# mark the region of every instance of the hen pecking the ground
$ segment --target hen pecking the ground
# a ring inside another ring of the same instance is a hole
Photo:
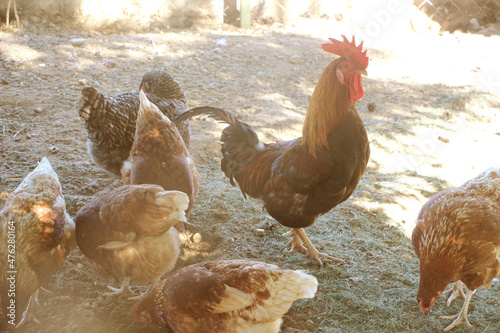
[[[107,287],[113,291],[107,295],[125,292],[130,293],[129,285],[130,279],[140,283],[151,283],[151,289],[157,284],[162,275],[173,269],[180,252],[180,242],[177,230],[171,227],[181,222],[186,222],[185,211],[188,205],[188,198],[184,193],[177,191],[166,191],[158,185],[126,185],[118,188],[82,207],[76,215],[76,240],[82,253],[95,262],[98,270],[101,274],[125,277],[121,289]]]
[[[171,329],[176,333],[204,333],[208,332],[231,333],[243,332],[266,333],[278,333],[283,316],[297,299],[312,298],[316,292],[318,283],[316,278],[301,271],[286,270],[274,265],[248,260],[228,260],[201,263],[185,267],[174,273],[161,283],[132,309],[136,319],[144,324],[158,324]]]
[[[139,93],[135,92],[122,93],[114,97],[107,97],[100,93],[94,87],[87,87],[82,90],[82,96],[79,101],[79,113],[85,124],[88,135],[87,146],[89,155],[96,165],[113,175],[121,177],[120,170],[124,161],[128,158],[134,139],[136,128],[136,119],[140,104]],[[186,101],[185,94],[176,80],[169,74],[162,70],[156,70],[145,74],[141,83],[140,90],[146,92],[149,98],[160,110],[166,116],[173,119],[186,110]],[[186,146],[189,147],[190,134],[189,121],[176,124]]]
[[[255,132],[248,124],[241,122],[231,113],[218,108],[202,107],[191,109],[177,118],[173,124],[180,123],[196,115],[206,113],[218,120],[230,124],[223,131],[221,137],[223,158],[221,162],[221,168],[234,187],[234,178],[244,195],[263,200],[266,211],[282,225],[292,228],[291,232],[285,235],[291,235],[292,252],[297,249],[304,251],[322,265],[321,257],[340,262],[344,261],[319,252],[310,241],[303,228],[313,225],[318,216],[326,213],[350,197],[366,169],[370,153],[368,138],[364,125],[355,107],[355,102],[363,96],[361,75],[365,75],[369,60],[366,56],[366,51],[362,52],[362,43],[356,47],[354,37],[351,43],[343,35],[343,41],[331,39],[332,43],[322,44],[323,50],[341,56],[329,64],[319,79],[309,103],[301,137],[296,139],[277,143],[262,143]]]
[[[187,194],[189,198],[189,204],[186,214],[188,215],[193,205],[198,189],[198,173],[186,147],[177,129],[168,118],[161,113],[157,106],[150,102],[141,90],[140,95],[140,108],[138,113],[136,134],[129,158],[123,165],[122,172],[124,184],[156,184],[161,186],[166,190],[174,190],[181,191]]]
[[[417,297],[421,311],[427,315],[435,303],[444,292],[449,283],[457,282],[447,305],[459,294],[463,295],[462,283],[466,285],[467,291],[462,309],[458,315],[439,317],[443,319],[455,319],[444,331],[448,331],[461,323],[471,326],[467,317],[468,306],[475,291],[480,287],[487,287],[492,280],[500,274],[500,168],[492,168],[483,172],[475,178],[468,181],[460,187],[446,190],[435,195],[423,206],[418,216],[412,235],[412,242],[420,262],[420,282]]]
[[[36,167],[8,197],[4,207],[0,212],[0,299],[2,311],[6,318],[10,330],[22,324],[26,318],[31,304],[37,290],[48,281],[51,276],[58,271],[64,262],[70,250],[76,248],[74,223],[66,211],[66,207],[58,177],[45,156]]]

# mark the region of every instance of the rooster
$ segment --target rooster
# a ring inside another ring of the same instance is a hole
[[[130,279],[140,283],[151,283],[151,289],[157,284],[161,276],[173,268],[180,252],[180,241],[176,229],[171,227],[181,221],[185,221],[185,210],[188,205],[188,198],[184,193],[177,191],[166,191],[158,185],[126,185],[116,189],[86,205],[79,210],[75,219],[76,225],[76,240],[82,253],[95,262],[99,272],[105,275],[123,276],[124,280],[121,289],[107,287],[113,291],[105,295],[118,294],[124,292],[130,293],[129,285]]]
[[[73,222],[66,211],[66,207],[58,177],[52,168],[48,160],[44,157],[37,166],[8,197],[4,207],[0,212],[0,300],[2,312],[6,317],[10,330],[22,324],[26,318],[33,296],[42,285],[46,283],[52,275],[59,270],[70,250],[76,248]]]
[[[140,106],[137,119],[137,127],[134,141],[129,158],[123,165],[122,172],[124,184],[156,184],[161,186],[166,190],[174,190],[181,191],[187,194],[189,198],[189,204],[186,214],[189,214],[198,190],[198,173],[185,145],[177,129],[168,118],[161,113],[158,107],[149,101],[145,94],[141,90],[140,95]]]
[[[136,126],[136,120],[140,102],[138,92],[123,93],[114,97],[106,97],[92,87],[87,87],[82,90],[82,96],[79,102],[79,114],[84,121],[88,136],[87,146],[89,154],[96,165],[116,176],[121,176],[120,170],[124,161],[128,158],[133,143]],[[185,111],[186,105],[185,95],[177,81],[165,71],[157,70],[145,74],[141,83],[140,90],[146,92],[150,100],[157,105],[163,114],[172,119]],[[189,122],[185,122],[176,125],[185,143],[189,148],[190,136]]]
[[[343,41],[331,39],[332,43],[322,44],[323,50],[341,56],[329,64],[319,79],[309,103],[303,129],[302,137],[284,142],[263,144],[250,126],[240,121],[231,113],[217,108],[207,107],[194,108],[181,115],[173,123],[181,123],[193,116],[204,113],[209,114],[218,120],[230,125],[223,130],[221,138],[223,158],[221,162],[221,168],[234,187],[235,178],[243,194],[255,198],[261,199],[267,212],[280,223],[293,229],[287,235],[291,235],[291,252],[297,249],[304,251],[322,265],[321,257],[340,262],[344,261],[322,253],[313,246],[303,229],[313,224],[318,217],[350,197],[357,185],[366,168],[370,153],[367,135],[364,125],[354,105],[363,95],[361,74],[365,75],[368,62],[366,51],[362,52],[362,43],[356,47],[354,37],[351,43],[343,35]]]
[[[459,187],[446,190],[435,195],[423,206],[419,214],[412,235],[412,242],[420,262],[420,282],[417,297],[421,312],[428,314],[449,283],[456,282],[452,295],[448,302],[448,306],[457,295],[463,294],[462,285],[466,284],[467,292],[462,309],[458,315],[440,317],[444,319],[455,319],[444,331],[448,331],[461,323],[471,327],[467,317],[468,307],[476,288],[488,286],[492,279],[500,275],[500,168],[491,168]]]
[[[266,333],[275,333],[279,331],[283,316],[295,300],[303,298],[312,298],[316,292],[318,283],[316,278],[301,271],[286,270],[274,265],[248,260],[226,260],[201,263],[189,266],[179,270],[162,282],[139,303],[132,308],[135,318],[144,324],[159,324],[166,328],[171,328],[176,333],[204,333],[208,332],[231,333],[243,332]]]

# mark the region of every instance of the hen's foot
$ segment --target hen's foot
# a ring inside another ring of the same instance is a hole
[[[148,294],[158,285],[160,278],[158,277],[152,282],[148,290],[144,293],[140,294],[136,296],[129,297],[128,300],[133,300],[137,301],[142,299],[143,298]]]
[[[131,294],[132,292],[129,286],[130,278],[124,278],[123,284],[122,284],[121,288],[116,288],[109,286],[106,287],[110,290],[112,291],[110,292],[105,293],[102,295],[107,296],[114,296],[119,295],[124,293]]]
[[[465,301],[466,297],[466,296],[463,290],[464,284],[459,280],[454,284],[453,288],[447,290],[442,293],[446,293],[451,292],[451,294],[447,301],[447,307],[449,307],[454,300],[459,297],[463,298]]]
[[[458,325],[462,323],[469,327],[473,327],[469,322],[467,317],[468,307],[473,294],[474,294],[475,290],[471,291],[472,290],[468,290],[466,295],[464,304],[459,314],[452,316],[442,316],[438,318],[442,319],[446,319],[449,320],[454,319],[454,320],[449,326],[445,328],[445,332],[449,331]]]
[[[347,263],[343,260],[324,253],[319,252],[312,243],[305,232],[302,228],[294,228],[289,232],[286,233],[282,236],[292,236],[292,240],[287,244],[292,246],[292,247],[289,253],[299,250],[306,253],[306,256],[313,258],[320,266],[324,266],[320,258],[327,259],[344,264]]]

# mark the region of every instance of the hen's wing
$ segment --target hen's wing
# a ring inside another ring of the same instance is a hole
[[[164,191],[161,186],[144,184],[146,185],[126,185],[112,191],[105,196],[86,205],[76,214],[76,231],[78,243],[84,254],[92,258],[97,257],[98,247],[110,249],[134,240],[138,237],[155,236],[163,233],[180,221],[185,221],[185,210],[188,205],[188,198],[184,193],[176,191]]]
[[[169,290],[167,296],[178,308],[196,318],[225,313],[232,313],[232,316],[239,316],[246,320],[258,322],[267,322],[276,320],[286,313],[294,301],[301,298],[308,298],[313,297],[317,287],[317,279],[300,271],[283,270],[276,266],[263,263],[244,260],[209,262],[190,266],[173,275],[169,280]]]
[[[105,228],[109,233],[118,232],[125,233],[130,232],[134,232],[141,236],[153,236],[163,233],[171,227],[175,225],[180,221],[186,221],[184,211],[187,209],[189,201],[187,195],[182,192],[176,191],[164,191],[161,186],[155,185],[144,184],[142,185],[129,185],[123,186],[111,192],[102,199],[101,203],[100,216],[103,222]]]

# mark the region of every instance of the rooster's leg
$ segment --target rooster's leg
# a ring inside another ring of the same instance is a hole
[[[129,277],[125,277],[122,285],[120,289],[116,288],[110,286],[106,287],[112,291],[104,294],[104,296],[108,296],[117,295],[123,293],[132,293],[132,292],[129,287],[130,279]]]
[[[128,300],[136,300],[136,301],[141,299],[150,292],[158,285],[160,278],[161,277],[158,277],[152,282],[148,290],[144,293],[137,296],[129,297]]]
[[[291,248],[288,252],[289,254],[293,253],[298,250],[303,252],[306,253],[308,252],[307,248],[304,246],[302,241],[300,237],[295,231],[295,229],[292,229],[288,232],[283,234],[284,237],[292,237],[290,241],[287,244],[287,246],[291,246]]]
[[[298,248],[304,251],[307,255],[312,257],[321,267],[323,264],[320,258],[325,258],[337,262],[346,264],[344,260],[319,252],[312,243],[305,232],[302,228],[293,228],[290,233],[284,234],[289,236],[292,235],[292,240],[288,243],[292,245],[291,253],[297,248]]]
[[[467,317],[468,307],[475,290],[467,290],[467,294],[466,295],[464,304],[460,313],[454,316],[442,316],[438,318],[443,319],[456,319],[443,331],[448,331],[450,330],[459,324],[462,323],[469,327],[473,327],[469,322]]]
[[[446,293],[451,292],[451,295],[447,301],[447,307],[449,307],[454,300],[458,297],[460,297],[464,299],[466,298],[466,296],[463,290],[463,288],[464,284],[459,280],[458,280],[451,289],[445,291],[442,293]]]

